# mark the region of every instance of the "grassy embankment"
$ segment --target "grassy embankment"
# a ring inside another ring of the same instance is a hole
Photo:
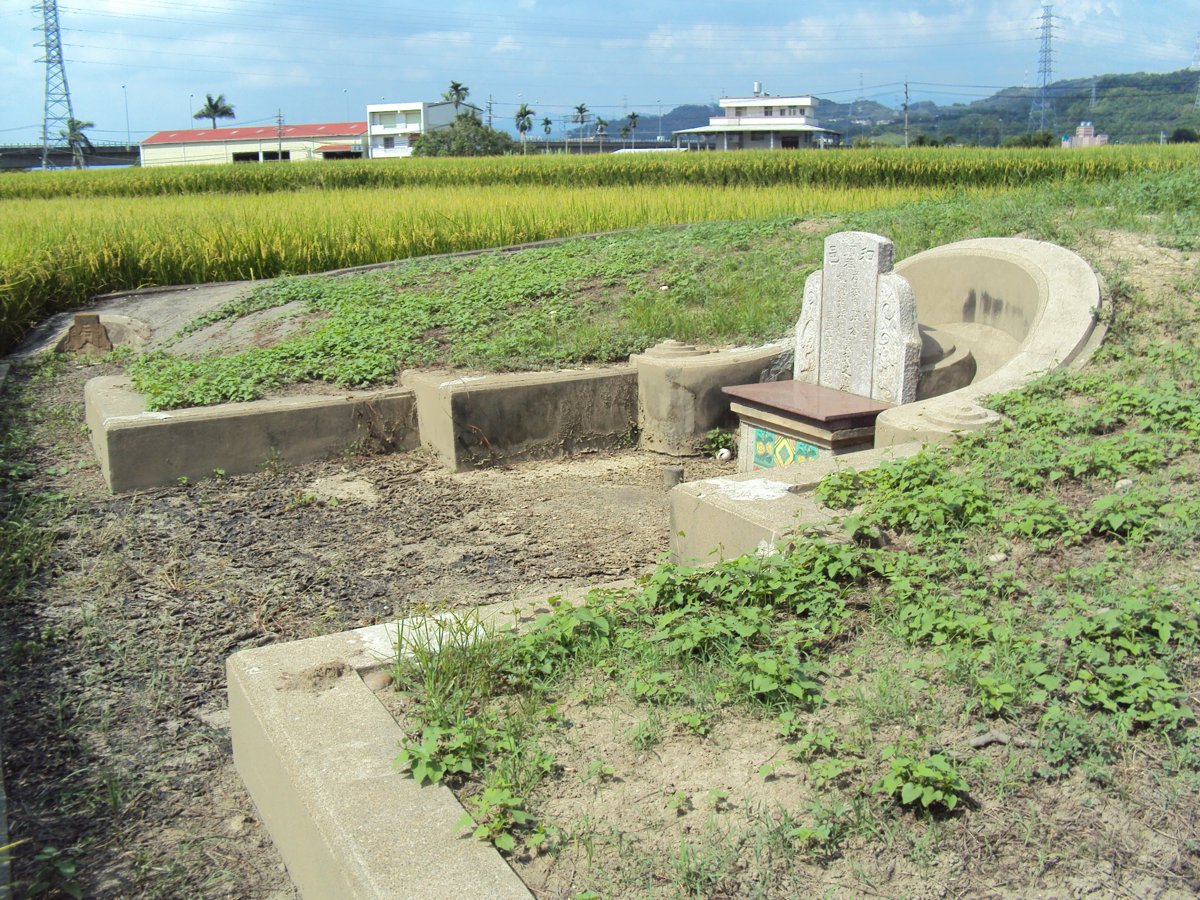
[[[445,654],[432,653],[421,636],[400,639],[411,655],[395,671],[414,721],[400,758],[420,781],[449,781],[465,796],[477,837],[494,841],[525,873],[580,896],[692,896],[788,896],[826,887],[903,893],[935,879],[948,893],[1058,891],[1088,885],[1110,894],[1199,890],[1200,738],[1193,707],[1200,693],[1200,580],[1193,562],[1200,537],[1200,331],[1195,314],[1200,282],[1194,261],[1146,296],[1120,264],[1106,273],[1113,308],[1107,342],[1087,370],[1046,376],[1029,388],[991,401],[1006,418],[1000,427],[867,473],[845,471],[823,481],[817,496],[844,514],[840,541],[803,533],[773,555],[736,559],[706,570],[664,565],[635,591],[594,594],[582,608],[560,607],[519,636],[499,635],[482,645],[455,639],[475,623],[452,620]],[[895,234],[907,250],[940,236],[1019,232],[1095,252],[1097,235],[1119,228],[1188,252],[1200,245],[1200,178],[1189,173],[1070,192],[1045,191],[1022,198],[921,205],[852,217],[847,224]],[[658,779],[687,777],[654,765],[682,744],[700,759],[711,734],[726,742],[765,723],[775,726],[761,768],[671,794]],[[602,797],[641,777],[651,770],[640,804],[606,808]],[[747,782],[778,779],[787,804],[750,802]],[[691,829],[662,839],[663,805]]]

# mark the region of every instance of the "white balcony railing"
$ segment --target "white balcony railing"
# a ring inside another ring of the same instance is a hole
[[[369,129],[371,134],[385,134],[389,135],[413,133],[420,133],[420,123],[398,123],[393,125],[370,124]]]
[[[716,126],[749,125],[809,126],[817,127],[816,120],[808,116],[732,116],[712,117],[709,125]]]

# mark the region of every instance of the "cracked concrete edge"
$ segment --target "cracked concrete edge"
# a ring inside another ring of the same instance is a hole
[[[387,665],[395,652],[397,622],[238,652],[225,662],[234,763],[301,896],[306,900],[414,897],[454,900],[464,897],[529,899],[529,891],[492,845],[475,839],[456,826],[465,810],[445,786],[420,787],[394,764],[403,731],[360,676]],[[496,628],[518,625],[547,610],[550,597],[578,603],[593,587],[494,604],[479,609],[481,623]],[[614,589],[633,587],[628,580],[595,587]],[[419,629],[430,619],[406,620]]]

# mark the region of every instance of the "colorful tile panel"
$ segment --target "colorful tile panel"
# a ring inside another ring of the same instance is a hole
[[[766,429],[754,427],[754,448],[753,467],[757,469],[789,465],[798,461],[818,459],[820,452],[819,448],[806,442],[773,432]]]

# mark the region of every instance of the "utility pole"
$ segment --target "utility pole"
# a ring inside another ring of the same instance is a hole
[[[1049,97],[1049,86],[1052,80],[1053,64],[1053,47],[1054,19],[1052,3],[1043,3],[1040,29],[1039,74],[1040,89],[1031,107],[1030,119],[1032,123],[1036,113],[1039,123],[1039,130],[1044,131],[1046,127],[1047,112],[1049,109],[1052,126],[1055,121],[1053,105]]]
[[[46,64],[42,151],[41,168],[48,169],[50,152],[61,133],[70,131],[70,124],[74,117],[63,59],[57,0],[42,0],[34,9],[43,13],[43,39],[39,45],[44,49],[44,57],[36,61]],[[72,142],[71,148],[73,157],[78,166],[83,162],[79,148]]]
[[[277,148],[277,161],[282,161],[282,144],[284,129],[284,119],[280,108],[277,112],[276,120],[278,145]]]
[[[489,94],[487,102],[487,124],[488,128],[491,128],[493,124],[493,96]]]
[[[907,80],[904,85],[904,103],[903,107],[904,115],[904,142],[905,148],[909,148],[909,85]]]
[[[1200,71],[1200,32],[1197,36],[1196,48],[1191,66],[1191,71]],[[1197,80],[1197,92],[1194,107],[1200,110],[1200,77]]]
[[[123,83],[121,86],[123,92],[125,116],[127,131],[127,141],[126,148],[128,151],[132,147],[131,136],[127,86]]]

